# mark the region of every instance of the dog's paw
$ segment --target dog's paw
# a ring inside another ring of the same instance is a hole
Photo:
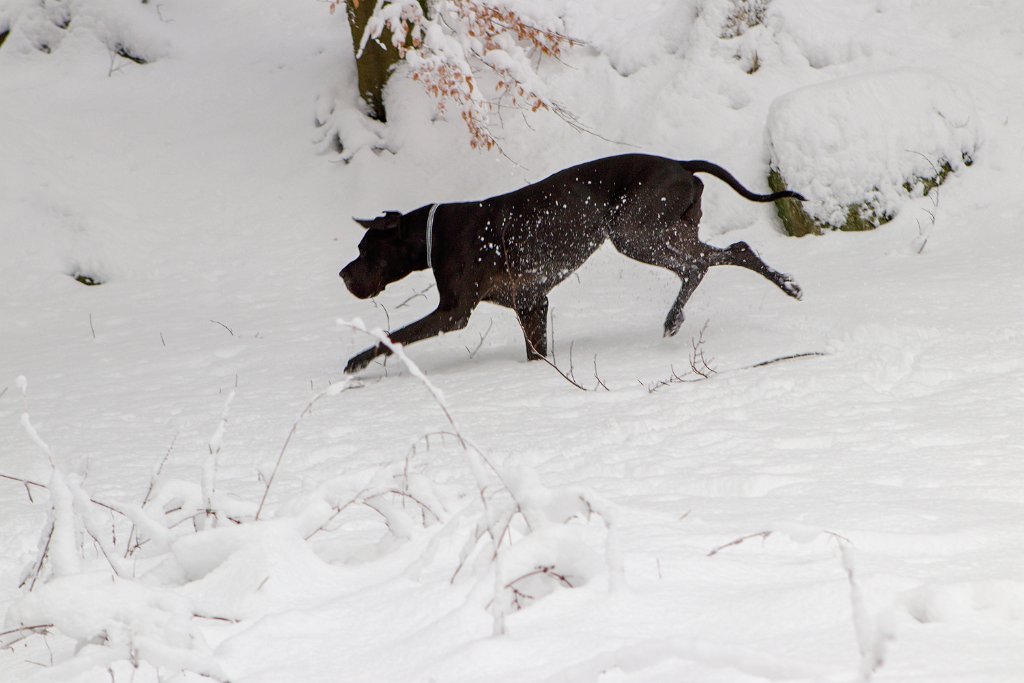
[[[374,347],[352,357],[347,363],[344,370],[346,374],[352,374],[368,366],[373,359],[377,354]]]
[[[665,322],[663,334],[663,338],[668,338],[676,335],[678,331],[681,327],[684,320],[683,316],[670,316]]]
[[[802,300],[802,289],[793,279],[788,276],[784,276],[780,285],[784,292],[790,296],[798,300]]]

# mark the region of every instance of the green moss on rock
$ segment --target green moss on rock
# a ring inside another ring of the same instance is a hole
[[[892,220],[893,216],[891,214],[879,213],[865,204],[859,204],[848,207],[846,222],[837,228],[842,231],[858,232],[872,230]]]
[[[787,234],[798,237],[812,234],[817,235],[822,234],[823,230],[802,208],[798,200],[790,198],[775,201],[776,211]],[[771,169],[768,178],[769,186],[773,192],[780,192],[788,189],[780,173],[776,169]]]
[[[921,187],[923,196],[928,196],[931,191],[944,183],[947,178],[954,170],[949,161],[944,161],[938,167],[932,166],[935,171],[935,175],[928,177],[916,177],[912,180],[904,183],[903,187],[909,193],[914,191],[915,187]],[[962,157],[963,165],[969,168],[973,163],[973,158],[969,155],[965,153]]]
[[[775,201],[777,212],[785,232],[791,236],[820,235],[832,230],[849,231],[863,231],[872,230],[892,220],[893,215],[878,212],[866,202],[850,205],[847,209],[846,221],[841,225],[837,226],[817,221],[803,209],[800,202],[794,199],[789,198]],[[928,177],[916,177],[904,183],[903,188],[910,194],[920,187],[924,196],[945,182],[948,177],[954,171],[948,160],[935,168],[935,175]],[[774,167],[769,171],[768,182],[771,189],[775,192],[789,189],[780,173]],[[974,162],[969,155],[964,155],[963,160],[965,166],[969,166]]]

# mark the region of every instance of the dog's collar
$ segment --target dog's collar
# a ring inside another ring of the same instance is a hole
[[[426,229],[426,255],[428,268],[432,270],[432,252],[433,230],[433,226],[435,214],[439,206],[440,205],[435,203],[430,208],[427,220]]]

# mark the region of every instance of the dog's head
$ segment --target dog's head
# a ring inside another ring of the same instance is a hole
[[[364,299],[376,296],[389,284],[403,278],[413,271],[421,257],[422,245],[413,244],[408,238],[406,226],[407,217],[397,211],[387,211],[384,215],[371,219],[353,219],[367,230],[358,246],[359,256],[344,267],[339,274],[352,294],[359,298]]]

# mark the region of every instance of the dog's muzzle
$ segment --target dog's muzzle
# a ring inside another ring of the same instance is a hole
[[[366,299],[374,297],[383,291],[384,287],[378,287],[376,288],[363,286],[359,279],[354,276],[344,268],[339,274],[347,289],[355,296],[360,299]]]

